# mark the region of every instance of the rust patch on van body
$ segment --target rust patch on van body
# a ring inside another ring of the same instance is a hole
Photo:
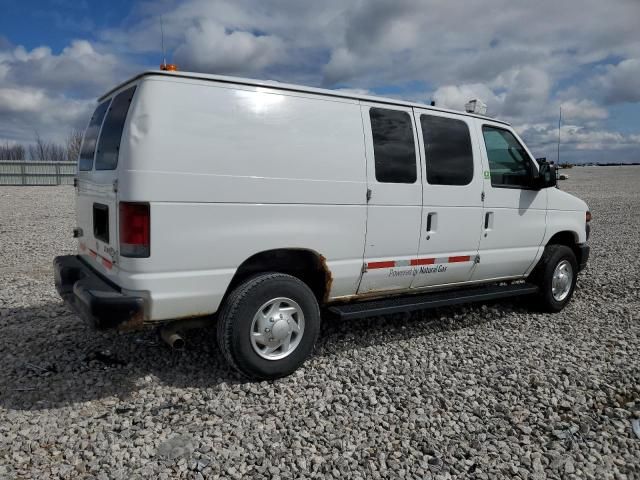
[[[118,331],[127,332],[144,329],[144,315],[142,310],[128,320],[118,325],[117,329]]]
[[[320,266],[324,274],[324,295],[322,299],[323,303],[327,303],[329,299],[330,294],[333,280],[332,277],[331,272],[327,264],[327,259],[323,255],[319,255]]]

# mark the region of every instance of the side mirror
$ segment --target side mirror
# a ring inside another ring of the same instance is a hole
[[[537,176],[535,180],[536,187],[540,189],[551,187],[555,187],[557,184],[557,178],[556,169],[555,165],[548,162],[545,160],[539,164],[539,171]]]

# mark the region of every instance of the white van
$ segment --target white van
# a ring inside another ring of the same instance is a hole
[[[76,183],[78,255],[55,258],[56,285],[61,296],[96,327],[128,329],[169,322],[172,341],[180,341],[179,331],[186,319],[205,316],[216,321],[219,345],[232,366],[252,378],[274,378],[291,373],[310,355],[319,332],[321,306],[345,319],[519,295],[538,294],[540,307],[556,313],[571,299],[578,273],[587,263],[590,212],[583,201],[557,189],[554,165],[537,161],[508,124],[483,116],[390,99],[255,80],[180,72],[150,71],[138,75],[101,97],[84,136]]]

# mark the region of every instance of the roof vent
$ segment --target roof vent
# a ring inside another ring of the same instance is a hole
[[[472,113],[480,115],[486,115],[487,111],[487,105],[478,99],[473,99],[465,104],[465,111],[468,113]]]

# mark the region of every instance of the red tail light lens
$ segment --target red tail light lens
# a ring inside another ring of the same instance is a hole
[[[120,202],[119,209],[119,223],[120,255],[127,257],[143,258],[150,256],[150,207],[148,203],[142,203]]]

